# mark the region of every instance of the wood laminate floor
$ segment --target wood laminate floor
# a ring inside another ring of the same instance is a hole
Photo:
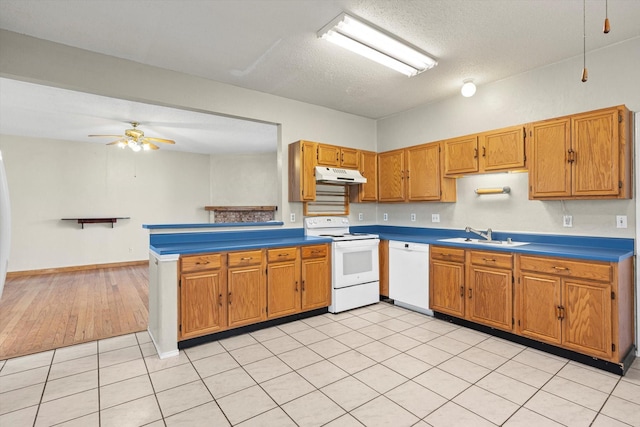
[[[0,360],[130,333],[146,330],[148,323],[148,266],[144,265],[91,270],[9,278],[5,284],[4,292],[0,301]]]

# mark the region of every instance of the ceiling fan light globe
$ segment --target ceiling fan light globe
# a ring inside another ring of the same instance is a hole
[[[130,145],[130,147],[134,152],[138,152],[141,151],[142,147],[140,145],[134,144],[132,145]]]

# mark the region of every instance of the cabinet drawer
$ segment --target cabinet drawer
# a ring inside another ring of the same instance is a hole
[[[612,268],[610,264],[605,263],[585,262],[562,259],[543,258],[520,255],[520,269],[525,270],[550,274],[579,278],[609,282],[612,280]]]
[[[513,264],[512,263],[512,254],[499,253],[495,252],[481,251],[470,251],[470,257],[471,263],[475,265],[479,265],[511,269]]]
[[[310,246],[303,246],[301,249],[303,259],[313,258],[317,258],[326,257],[328,252],[328,248],[327,245],[314,245]]]
[[[253,250],[255,251],[232,252],[228,254],[228,266],[231,267],[253,265],[260,264],[262,261],[262,250]]]
[[[222,256],[224,255],[217,253],[219,254],[209,254],[186,256],[181,257],[181,272],[187,272],[196,271],[210,269],[217,269],[221,268],[222,264]]]
[[[267,259],[269,263],[284,261],[295,260],[297,257],[297,251],[295,247],[289,247],[285,248],[269,249],[267,252]]]
[[[436,246],[431,246],[431,259],[441,260],[445,261],[458,262],[464,263],[465,259],[465,253],[464,249],[454,248],[450,247]]]

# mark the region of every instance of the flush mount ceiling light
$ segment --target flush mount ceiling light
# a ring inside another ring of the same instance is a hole
[[[422,51],[406,42],[363,20],[343,13],[323,27],[318,33],[318,38],[322,38],[395,70],[410,77],[414,76],[436,66],[437,61]]]
[[[474,95],[476,92],[476,87],[472,79],[467,79],[463,81],[463,84],[461,88],[461,92],[462,96],[466,97],[470,97]]]

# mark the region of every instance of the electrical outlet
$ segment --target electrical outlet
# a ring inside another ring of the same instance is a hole
[[[627,228],[627,216],[625,215],[617,215],[616,218],[616,224],[617,228]]]
[[[383,221],[388,221],[388,213],[383,213]]]
[[[563,226],[566,227],[572,227],[572,215],[564,215],[563,218]]]
[[[413,222],[417,221],[416,220],[416,215],[415,213],[411,213],[410,216],[410,220]]]
[[[438,223],[440,222],[440,218],[439,214],[432,214],[432,223]]]
[[[363,221],[364,219],[364,215],[363,213],[359,213],[358,215],[358,219],[359,221]]]
[[[292,223],[296,221],[295,213],[291,213],[290,216],[290,222],[292,222]]]

